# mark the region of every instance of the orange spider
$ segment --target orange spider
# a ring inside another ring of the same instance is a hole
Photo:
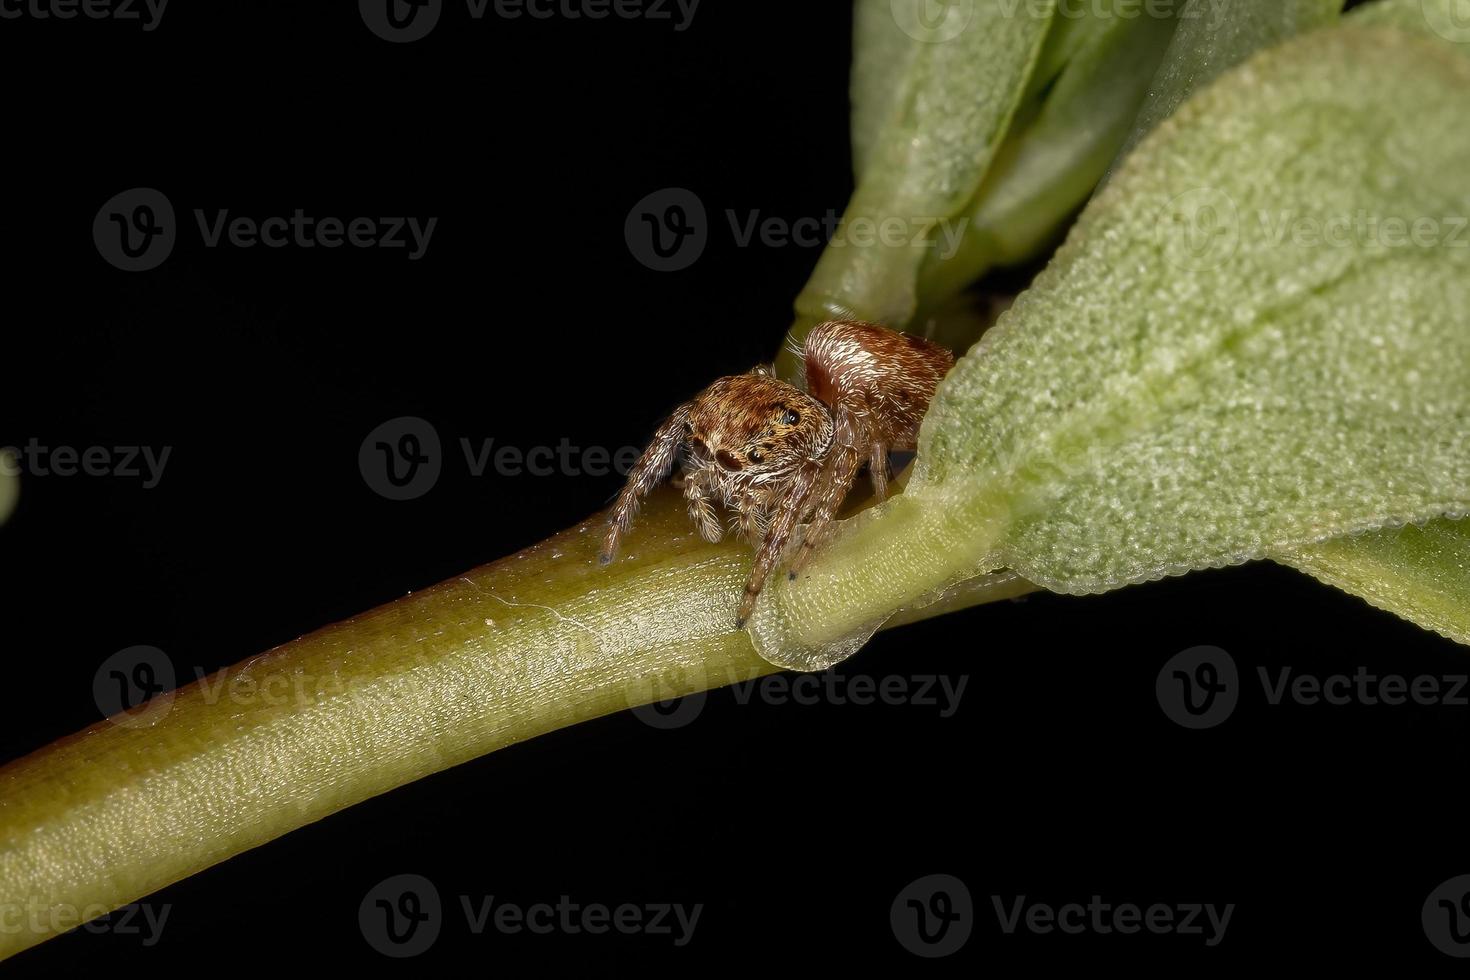
[[[743,627],[767,578],[779,563],[796,526],[805,520],[808,532],[788,571],[794,580],[824,536],[864,462],[868,464],[875,494],[880,501],[887,496],[889,451],[915,450],[919,427],[937,385],[954,363],[951,351],[916,336],[857,321],[829,321],[812,328],[802,349],[806,391],[776,379],[765,365],[747,374],[721,378],[672,413],[634,466],[610,516],[599,562],[611,562],[641,500],[667,476],[682,453],[684,491],[691,518],[704,539],[717,543],[724,534],[714,503],[737,515],[741,531],[758,552],[737,613],[736,628]]]

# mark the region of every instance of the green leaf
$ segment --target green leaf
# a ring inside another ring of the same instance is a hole
[[[1329,584],[1359,596],[1379,607],[1457,641],[1470,644],[1470,522],[1439,519],[1420,527],[1391,528],[1328,542],[1277,558]],[[1395,27],[1445,42],[1447,48],[1470,58],[1470,0],[1385,0],[1354,10],[1350,16],[1353,23]]]
[[[919,296],[926,311],[968,286],[995,265],[1010,265],[1032,259],[1059,238],[1063,227],[1092,192],[1125,140],[1176,25],[1172,17],[1126,17],[1090,12],[1085,17],[1059,16],[1032,81],[1038,104],[1023,107],[1014,126],[968,211],[963,237],[957,250],[931,252],[922,271]]]
[[[1340,538],[1301,550],[1283,561],[1337,588],[1359,595],[1375,606],[1391,612],[1461,643],[1470,644],[1470,521],[1433,520],[1421,527],[1410,526],[1382,530],[1357,537]]]
[[[904,91],[904,81],[909,65],[922,48],[923,42],[903,32],[898,25],[890,0],[854,0],[853,62],[850,80],[852,150],[855,175],[860,179],[866,171],[872,148],[885,128],[895,123]]]
[[[859,71],[872,71],[874,80],[861,82],[855,96],[854,138],[862,176],[836,237],[823,253],[809,283],[796,301],[797,313],[812,323],[838,313],[893,324],[907,323],[916,309],[918,271],[930,249],[944,246],[952,234],[944,225],[972,199],[1021,99],[1052,19],[1053,0],[977,0],[941,5],[928,0],[888,0],[858,5]],[[877,85],[876,96],[860,86]]]
[[[1257,51],[1337,19],[1345,0],[1189,0],[1180,16],[1180,23],[1139,114],[1119,158],[1127,155],[1140,140],[1170,116],[1189,96]]]
[[[1245,561],[1362,530],[1470,511],[1470,249],[1456,245],[1470,202],[1470,63],[1401,31],[1338,26],[1268,49],[1197,94],[1140,145],[1085,212],[1051,265],[942,384],[922,431],[917,468],[905,493],[847,523],[803,580],[767,589],[752,626],[761,655],[787,667],[825,666],[851,652],[893,609],[968,577],[1004,567],[1057,592],[1097,592],[1188,570]]]

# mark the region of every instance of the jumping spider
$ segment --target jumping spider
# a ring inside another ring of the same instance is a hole
[[[610,563],[642,499],[666,477],[683,450],[684,493],[692,520],[704,539],[717,543],[724,535],[714,502],[737,515],[740,529],[758,552],[737,613],[736,628],[743,627],[768,576],[776,568],[795,528],[803,520],[809,525],[801,547],[788,569],[794,580],[822,538],[865,461],[880,502],[887,494],[889,450],[914,450],[918,430],[937,385],[954,363],[951,351],[923,339],[858,321],[829,321],[812,328],[800,353],[805,365],[805,391],[775,378],[766,366],[747,374],[720,378],[665,420],[632,470],[610,516],[599,562]]]

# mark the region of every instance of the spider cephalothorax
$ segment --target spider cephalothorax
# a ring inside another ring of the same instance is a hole
[[[823,536],[864,462],[868,462],[876,496],[886,496],[888,451],[915,449],[918,429],[939,381],[954,363],[952,353],[936,344],[868,323],[835,320],[814,327],[803,345],[806,391],[776,379],[768,368],[720,379],[674,411],[637,462],[611,514],[600,558],[604,564],[612,560],[642,498],[665,478],[682,453],[685,495],[692,520],[706,540],[719,541],[723,533],[715,504],[738,516],[740,528],[758,552],[737,616],[737,627],[743,626],[768,575],[776,568],[798,523],[808,521],[807,535],[789,570],[793,579]]]

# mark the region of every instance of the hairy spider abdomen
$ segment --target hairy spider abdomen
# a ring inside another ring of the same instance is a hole
[[[890,449],[910,451],[916,446],[918,429],[939,382],[953,365],[954,355],[946,348],[916,336],[857,321],[829,321],[812,328],[803,347],[808,392],[827,406],[845,405],[864,419],[870,438]]]

